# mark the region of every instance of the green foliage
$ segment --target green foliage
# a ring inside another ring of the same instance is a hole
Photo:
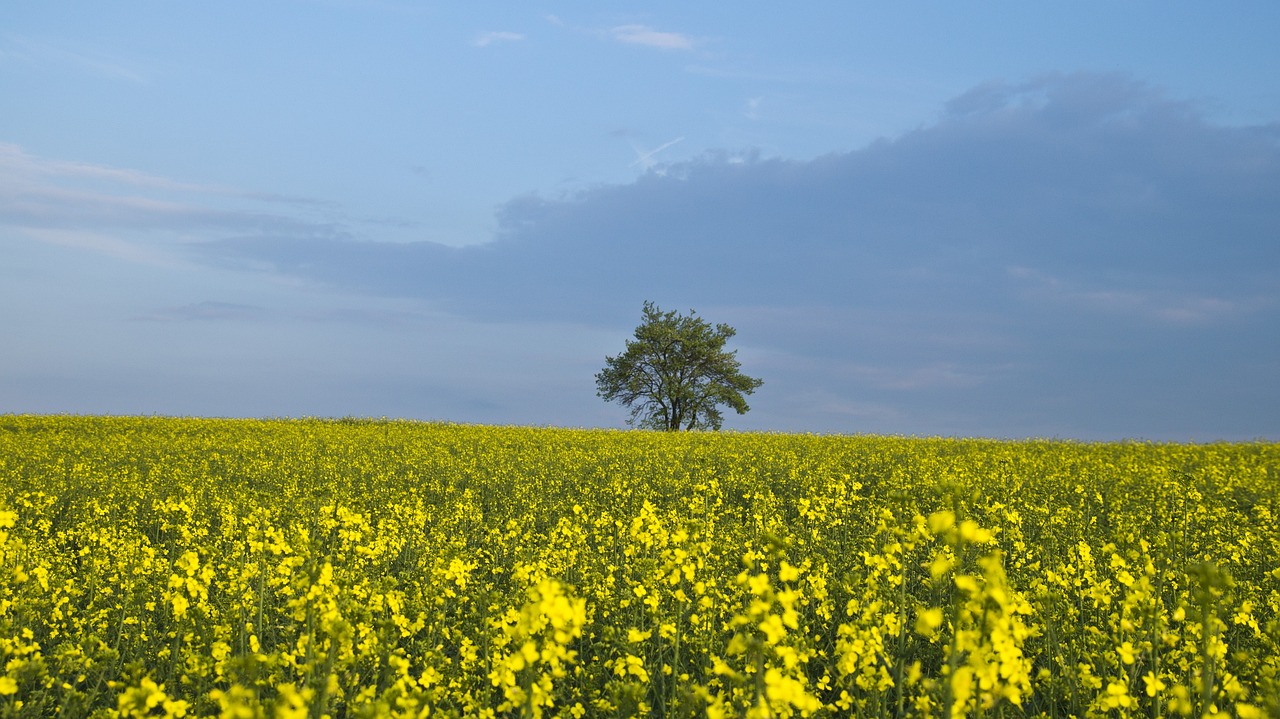
[[[725,351],[725,344],[737,331],[725,324],[712,325],[691,311],[687,317],[673,311],[663,312],[651,302],[645,302],[642,320],[622,354],[606,358],[606,366],[596,377],[598,395],[607,401],[616,401],[631,409],[629,423],[647,428],[667,430],[719,429],[723,421],[720,405],[726,405],[741,415],[750,410],[743,395],[752,394],[763,381],[741,374],[735,351]]]

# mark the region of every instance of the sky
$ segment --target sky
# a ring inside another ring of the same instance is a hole
[[[1260,2],[818,2],[783,8],[775,3],[445,3],[386,0],[283,0],[209,3],[0,0],[0,413],[383,417],[493,424],[624,428],[628,410],[597,398],[594,376],[635,331],[644,301],[731,325],[743,373],[763,379],[746,415],[727,414],[725,429],[849,434],[1172,441],[1280,439],[1280,26],[1280,3]]]

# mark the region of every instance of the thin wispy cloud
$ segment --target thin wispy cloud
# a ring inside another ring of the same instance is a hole
[[[145,84],[149,82],[148,74],[138,62],[107,52],[57,41],[9,34],[3,37],[3,44],[0,48],[0,60],[17,61],[36,67],[48,67],[133,84]]]
[[[1100,285],[1096,279],[1065,280],[1041,271],[1023,267],[1008,268],[1009,276],[1025,283],[1024,296],[1026,300],[1052,303],[1081,312],[1086,312],[1102,317],[1121,318],[1186,326],[1210,326],[1222,322],[1246,318],[1250,315],[1274,309],[1280,298],[1252,292],[1229,297],[1224,293],[1216,295],[1187,290],[1180,291],[1157,288],[1128,288],[1122,285],[1110,286]]]
[[[0,178],[12,180],[17,177],[42,177],[74,179],[103,180],[141,187],[191,192],[207,192],[224,194],[230,191],[224,188],[181,182],[132,169],[112,167],[89,163],[42,157],[27,153],[17,144],[0,142]]]
[[[279,237],[325,237],[340,231],[331,218],[336,209],[329,203],[268,193],[249,192],[222,186],[186,182],[133,169],[37,156],[12,143],[0,143],[0,226],[35,241],[148,264],[173,263],[173,251],[180,243],[267,233]]]
[[[134,320],[152,322],[186,322],[233,321],[237,322],[261,320],[270,316],[268,309],[259,306],[219,301],[203,301],[186,305],[161,309],[151,314],[136,316]]]
[[[16,186],[32,186],[42,182],[62,184],[83,181],[170,192],[234,197],[265,202],[320,207],[333,207],[332,202],[275,193],[254,192],[220,185],[187,182],[134,169],[38,156],[27,152],[17,144],[0,142],[0,183],[5,183],[12,189]]]
[[[646,25],[636,24],[628,24],[613,27],[609,31],[609,35],[618,42],[667,50],[692,50],[696,44],[695,40],[691,37],[682,33],[657,30]]]
[[[667,149],[683,141],[685,138],[681,136],[667,142],[656,148],[646,151],[633,141],[632,147],[638,158],[630,165],[634,168],[638,166],[646,172],[651,170],[658,164],[657,155]]]
[[[479,34],[472,43],[477,47],[483,48],[494,44],[516,42],[524,40],[526,36],[520,33],[508,31],[492,31]]]
[[[153,266],[172,266],[178,262],[172,254],[148,246],[140,242],[122,238],[109,232],[98,232],[78,229],[24,226],[9,226],[15,236],[26,238],[43,244],[72,249],[97,256],[118,259],[134,264]]]

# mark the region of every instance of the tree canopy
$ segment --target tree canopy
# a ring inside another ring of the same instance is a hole
[[[595,376],[598,396],[607,401],[616,401],[630,409],[629,425],[666,430],[720,429],[724,419],[719,406],[726,405],[741,415],[750,410],[744,396],[752,394],[763,381],[741,374],[736,350],[726,352],[725,343],[736,334],[736,330],[725,324],[712,325],[691,310],[688,316],[672,311],[664,312],[651,302],[644,302],[643,320],[621,354],[606,357],[606,367]]]

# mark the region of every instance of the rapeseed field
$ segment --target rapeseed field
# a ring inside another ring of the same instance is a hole
[[[388,421],[246,420],[0,416],[0,716],[126,717],[1037,717],[1280,716],[1280,445],[1265,443],[1199,445],[630,432],[461,426]]]

